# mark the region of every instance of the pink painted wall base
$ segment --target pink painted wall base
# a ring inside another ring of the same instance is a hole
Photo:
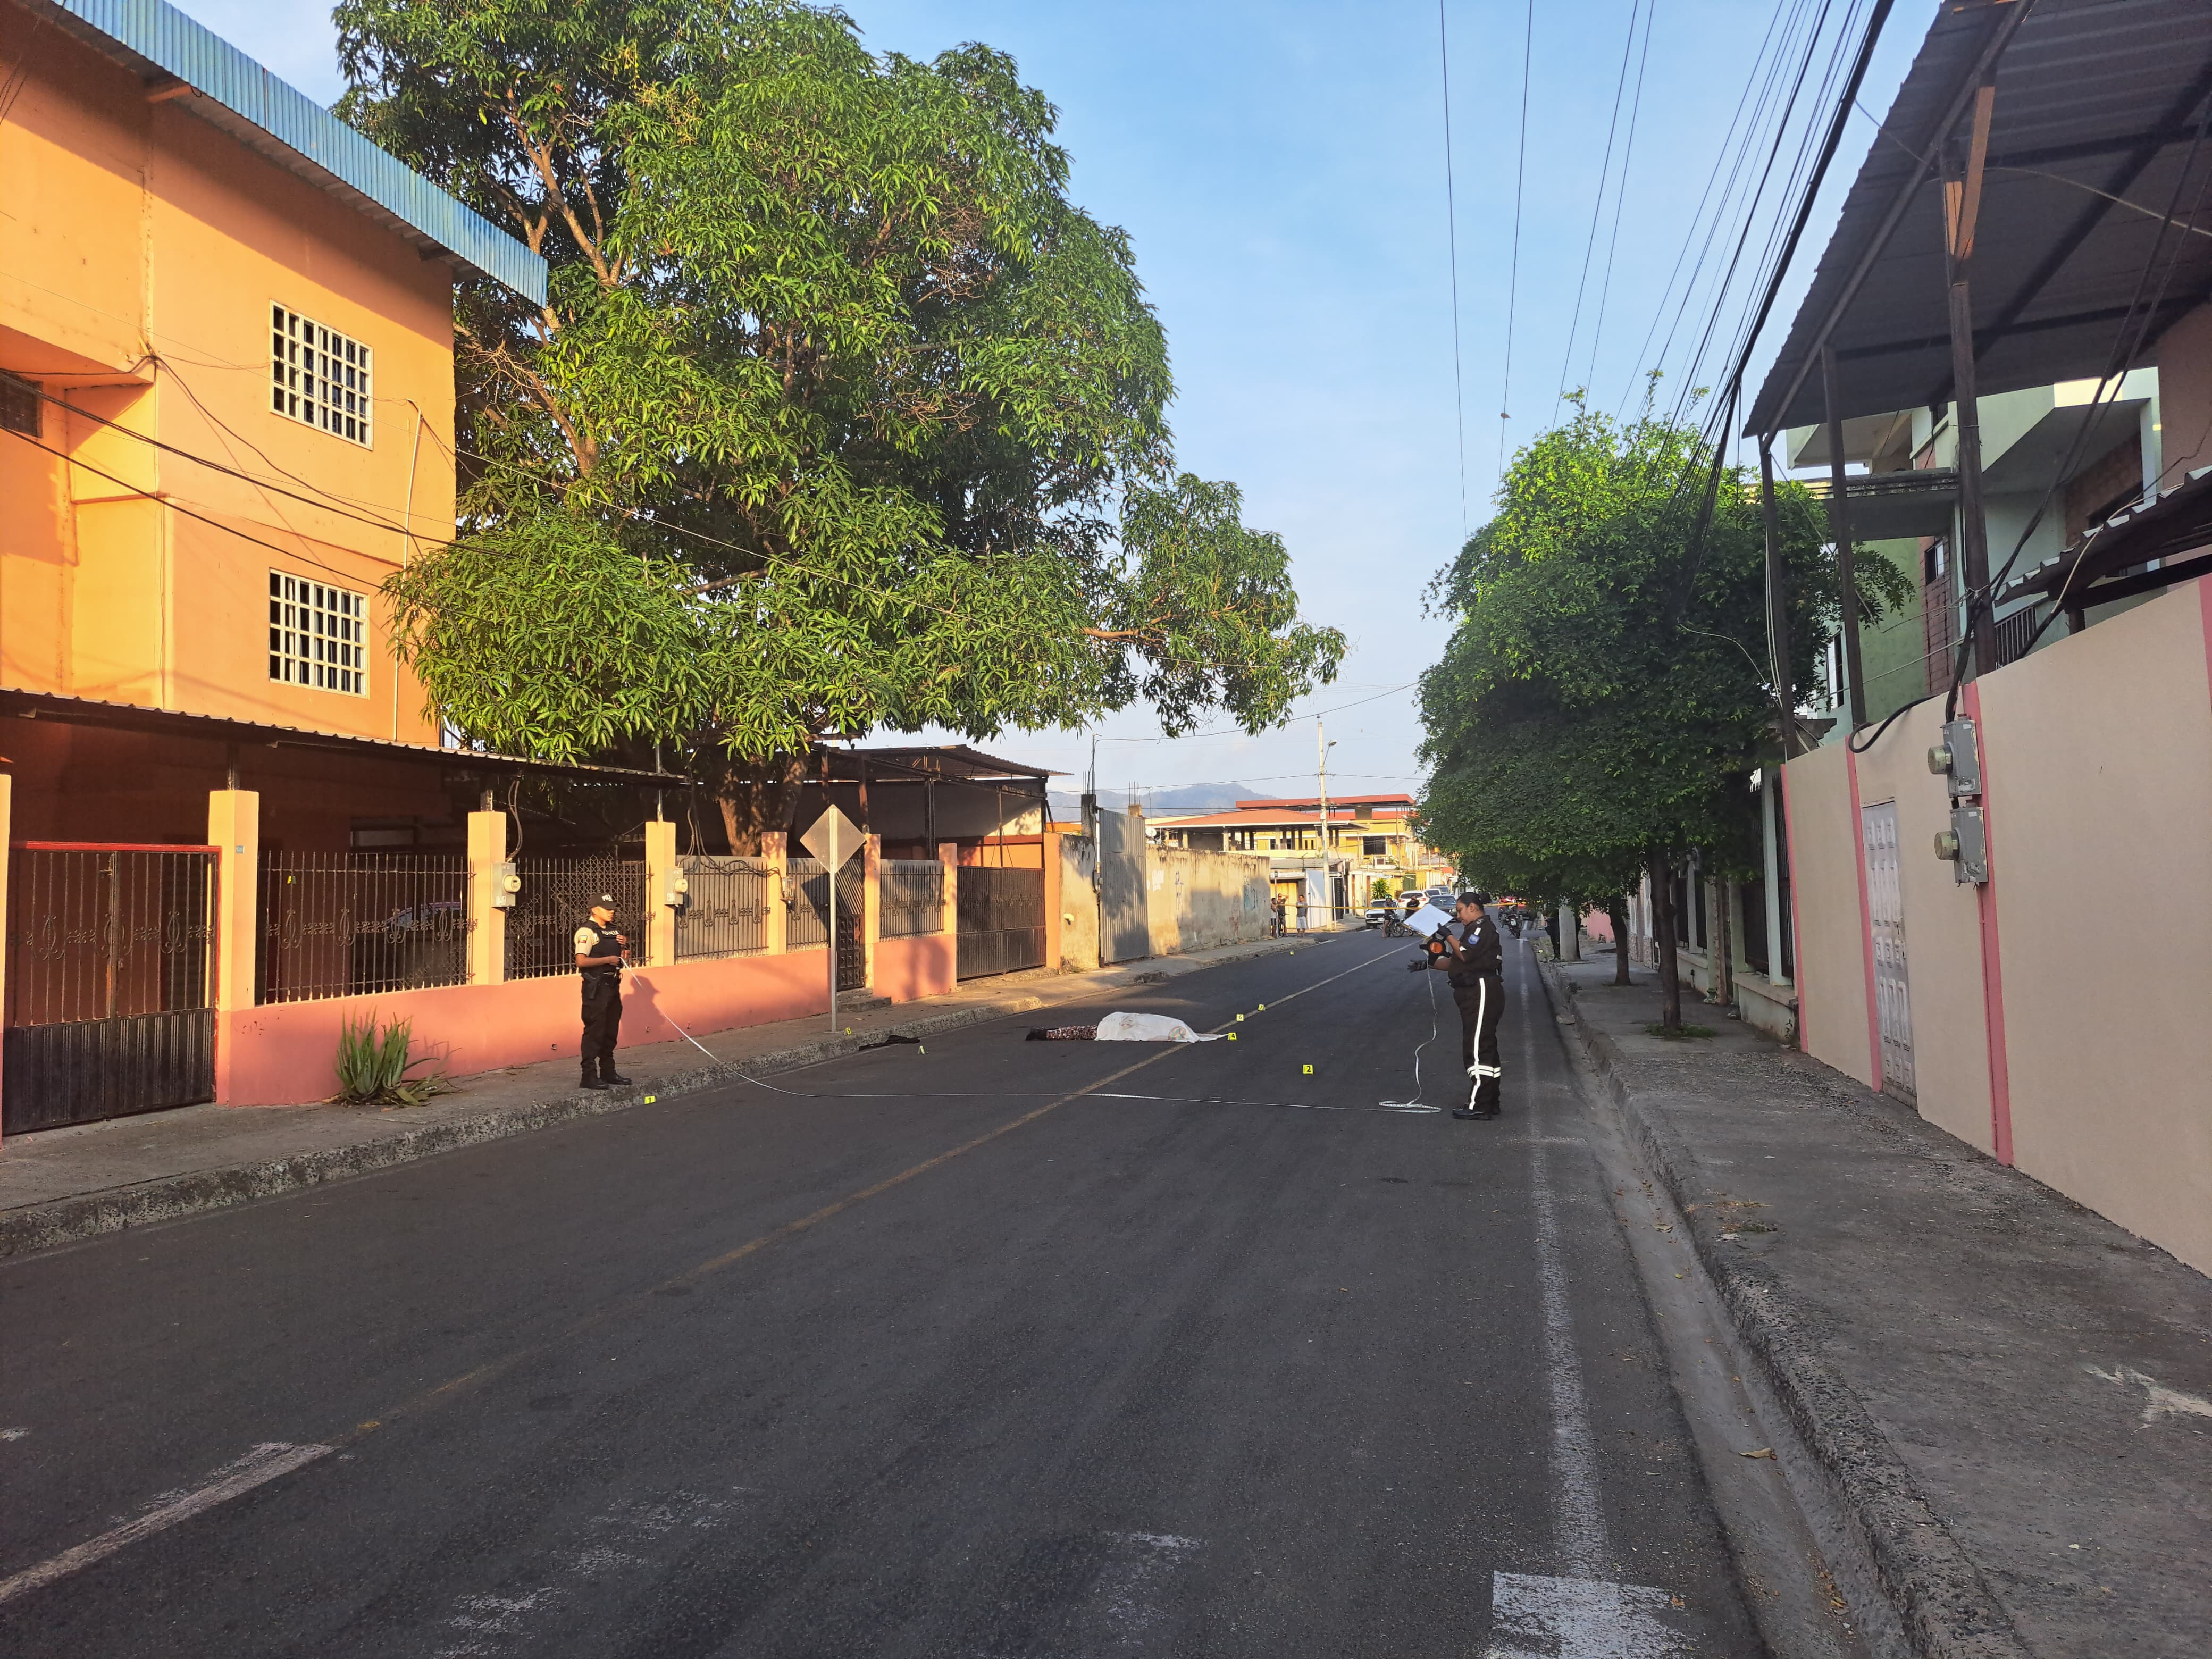
[[[410,1018],[416,1052],[444,1055],[447,1072],[458,1076],[578,1055],[580,983],[571,974],[493,986],[461,986],[253,1007],[230,1014],[218,1031],[217,1102],[229,1106],[300,1104],[327,1097],[335,1089],[334,1059],[343,1024],[373,1013],[380,1020]],[[626,976],[621,1039],[623,1047],[682,1040],[678,1025],[693,1036],[823,1013],[828,1006],[827,963],[817,947],[780,955],[739,957],[638,970]],[[907,972],[908,984],[936,981],[918,971]],[[945,988],[950,989],[950,941],[945,941]]]

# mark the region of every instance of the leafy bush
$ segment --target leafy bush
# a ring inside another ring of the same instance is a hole
[[[334,1067],[339,1086],[332,1103],[414,1106],[438,1095],[452,1091],[455,1085],[436,1068],[412,1079],[408,1074],[420,1066],[437,1066],[438,1056],[411,1056],[411,1020],[395,1018],[380,1031],[373,1012],[357,1023],[349,1018],[343,1024]]]

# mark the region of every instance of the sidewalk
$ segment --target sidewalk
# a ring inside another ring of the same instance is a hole
[[[1571,1042],[1578,1039],[1622,1109],[1646,1161],[1690,1222],[1691,1245],[1875,1571],[1913,1652],[1929,1655],[2200,1656],[2212,1648],[2212,1281],[2127,1232],[1923,1122],[1913,1111],[1764,1037],[1686,989],[1685,1021],[1713,1030],[1711,1038],[1667,1042],[1647,1034],[1661,999],[1650,969],[1616,989],[1611,956],[1542,968]]]
[[[857,996],[832,1036],[825,1014],[701,1036],[713,1060],[684,1042],[622,1048],[618,1062],[634,1086],[603,1092],[578,1090],[574,1056],[461,1079],[459,1091],[416,1108],[384,1109],[315,1104],[267,1108],[192,1107],[9,1138],[0,1145],[0,1257],[321,1183],[457,1148],[726,1085],[738,1075],[776,1073],[853,1052],[894,1035],[915,1038],[1315,943],[1321,935],[1293,935],[1079,973],[1034,970],[971,981],[946,996],[898,1005]]]

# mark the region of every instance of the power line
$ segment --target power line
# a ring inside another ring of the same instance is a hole
[[[1553,413],[1555,417],[1560,403],[1565,397],[1581,310],[1597,229],[1601,219],[1603,198],[1611,173],[1611,160],[1642,0],[1632,0],[1631,18],[1608,128],[1607,143],[1593,206],[1593,211],[1563,365]]]
[[[1519,131],[1514,222],[1509,282],[1509,303],[1505,337],[1504,380],[1501,400],[1498,473],[1503,478],[1510,417],[1511,366],[1517,301],[1517,265],[1522,229],[1530,71],[1532,66],[1534,0],[1528,0],[1524,28],[1524,55]]]
[[[1641,97],[1657,1],[1654,0],[1645,15],[1644,47],[1639,60],[1620,184],[1615,191],[1615,212],[1590,349],[1589,368],[1585,379],[1586,386],[1595,387],[1598,351],[1615,256],[1640,112]],[[1633,37],[1633,15],[1632,18],[1632,41]]]
[[[1238,726],[1206,732],[1186,733],[1172,736],[1164,733],[1149,737],[1095,737],[1093,741],[1103,743],[1148,743],[1232,736],[1258,736]],[[1346,703],[1319,710],[1308,710],[1283,715],[1284,722],[1324,716],[1384,698],[1412,689],[1421,683],[1416,680]]]
[[[1468,532],[1468,522],[1458,278],[1456,263],[1455,210],[1448,46],[1444,0],[1437,1],[1443,101],[1444,155],[1447,178],[1448,226],[1454,347],[1455,400],[1463,538]]]

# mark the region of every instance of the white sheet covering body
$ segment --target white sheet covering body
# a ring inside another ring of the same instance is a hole
[[[1184,1021],[1161,1015],[1117,1012],[1103,1018],[1097,1026],[1096,1041],[1164,1042],[1189,1042],[1220,1040],[1226,1034],[1201,1034],[1194,1032]]]

